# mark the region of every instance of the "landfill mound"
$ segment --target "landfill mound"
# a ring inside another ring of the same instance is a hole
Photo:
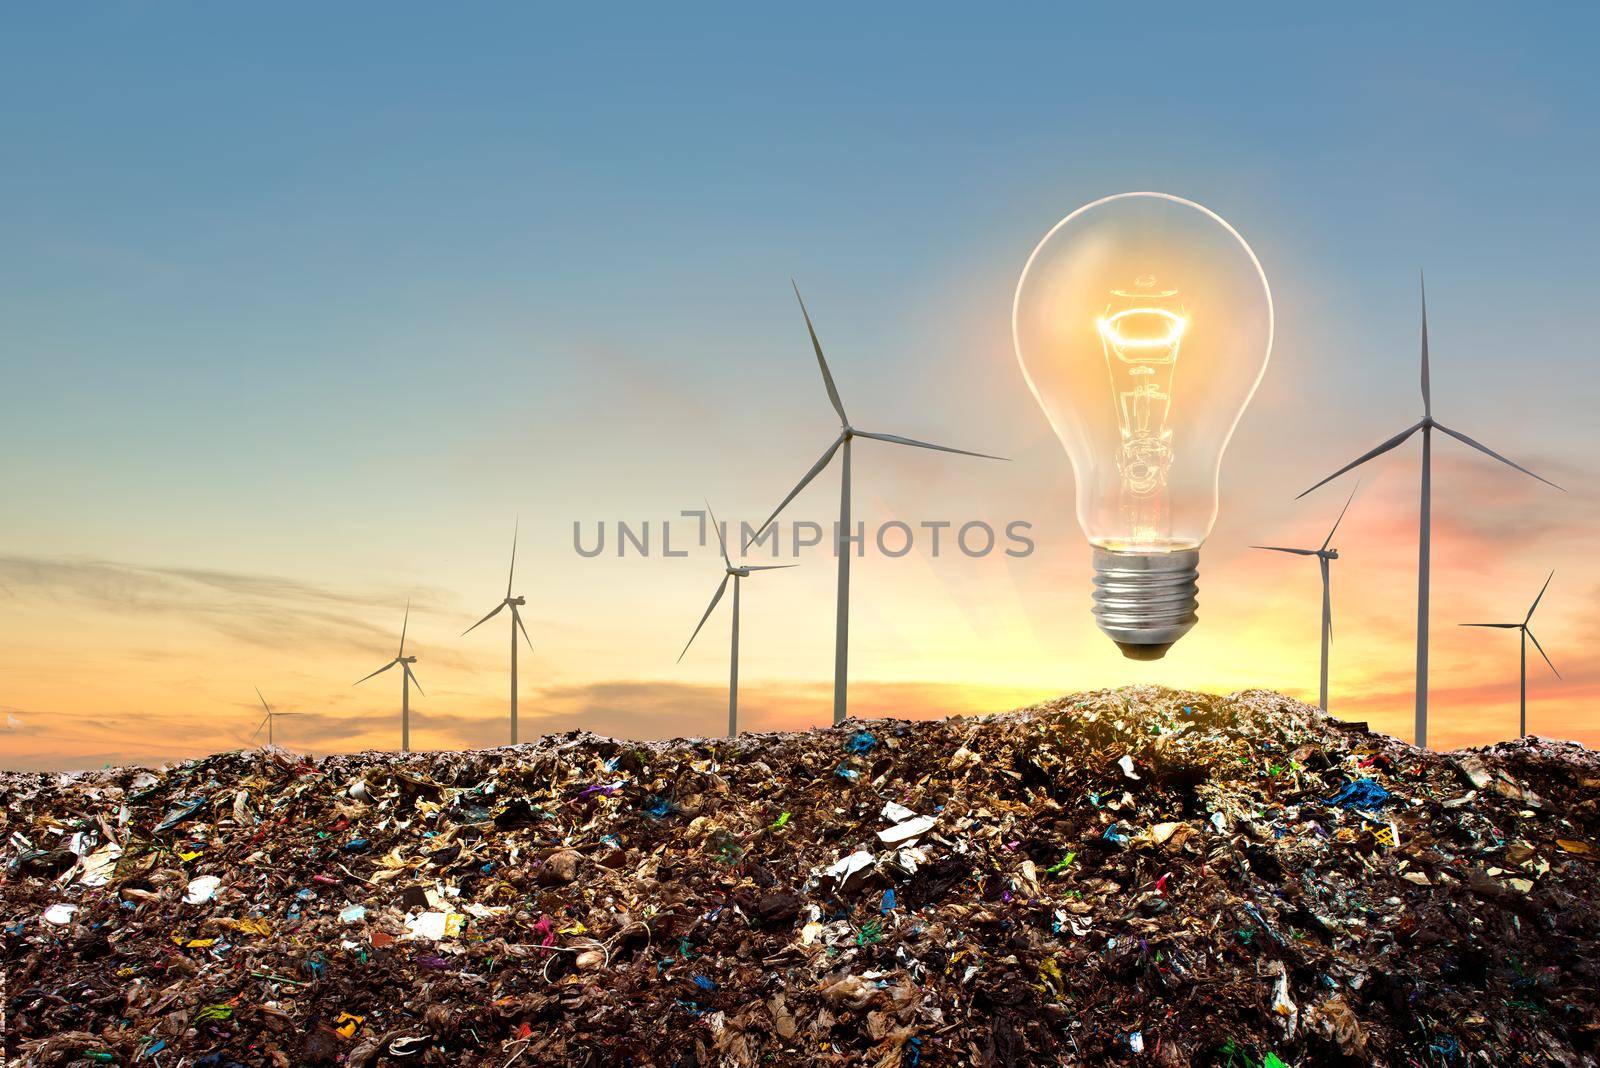
[[[313,761],[276,749],[225,754],[161,769],[0,777],[5,1055],[24,1065],[376,1065],[893,1066],[1139,1064],[1174,1066],[1596,1064],[1596,853],[1600,760],[1578,745],[1534,739],[1448,754],[1428,753],[1271,692],[1207,695],[1139,687],[1077,695],[1012,713],[937,721],[865,720],[808,732],[637,744],[577,732],[492,751],[337,756]]]

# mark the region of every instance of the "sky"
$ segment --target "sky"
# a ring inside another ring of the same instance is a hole
[[[1530,730],[1600,745],[1600,669],[1587,643],[1600,621],[1595,409],[1600,393],[1592,317],[1597,270],[1595,12],[1571,5],[1515,11],[1483,5],[1016,7],[998,13],[919,6],[548,8],[390,4],[53,5],[11,14],[0,48],[0,369],[0,767],[58,769],[180,758],[251,744],[259,687],[282,712],[277,741],[313,753],[399,745],[398,678],[351,683],[394,656],[406,601],[422,696],[413,695],[413,746],[450,749],[505,741],[508,635],[501,619],[461,637],[503,595],[513,524],[521,524],[517,582],[534,648],[521,656],[522,735],[581,727],[632,738],[718,734],[726,722],[727,604],[676,662],[721,573],[689,509],[758,524],[837,433],[789,282],[799,282],[856,425],[1009,457],[1004,464],[860,442],[854,460],[855,517],[866,522],[1029,524],[1029,556],[869,552],[853,565],[851,712],[912,717],[996,711],[1075,691],[1147,682],[1218,692],[1262,686],[1316,700],[1320,590],[1314,562],[1249,549],[1250,544],[1319,545],[1354,482],[1297,493],[1419,417],[1417,278],[1426,271],[1436,416],[1565,487],[1560,493],[1441,438],[1434,449],[1433,745],[1483,744],[1516,734],[1517,638],[1455,623],[1518,620],[1553,569],[1534,629],[1563,677],[1529,664]],[[1200,625],[1158,664],[1123,660],[1089,617],[1089,551],[1072,512],[1072,470],[1018,370],[1010,335],[1011,296],[1028,253],[1053,223],[1091,199],[1144,188],[1190,197],[1226,217],[1254,247],[1274,290],[1277,332],[1271,364],[1223,462],[1221,516],[1201,555]],[[1331,711],[1409,738],[1413,700],[1418,444],[1370,464],[1336,542]],[[828,723],[831,708],[834,561],[817,548],[744,584],[740,722],[754,731]],[[790,506],[790,519],[831,522],[839,489],[830,470]],[[651,556],[615,555],[616,522],[655,528]],[[592,559],[573,547],[606,523],[614,541]],[[686,556],[660,554],[663,523]]]

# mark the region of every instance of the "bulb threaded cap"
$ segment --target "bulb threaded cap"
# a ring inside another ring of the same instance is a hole
[[[1093,613],[1101,630],[1113,640],[1127,658],[1138,660],[1157,660],[1197,623],[1198,548],[1160,553],[1116,552],[1095,547],[1093,554],[1094,576]]]

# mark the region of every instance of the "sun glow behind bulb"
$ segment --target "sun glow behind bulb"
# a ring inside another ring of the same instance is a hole
[[[1129,657],[1157,658],[1195,623],[1198,551],[1216,519],[1221,455],[1266,366],[1273,330],[1270,290],[1255,255],[1231,225],[1198,204],[1160,193],[1128,193],[1093,202],[1061,221],[1035,249],[1019,281],[1013,318],[1017,354],[1026,378],[1072,461],[1077,483],[1077,516],[1095,552],[1095,615]]]

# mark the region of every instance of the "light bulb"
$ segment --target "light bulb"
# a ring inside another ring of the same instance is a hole
[[[1162,193],[1125,193],[1089,203],[1060,221],[1035,248],[1020,278],[1014,304],[1014,341],[1023,373],[1069,457],[1076,477],[1076,516],[1093,549],[1094,613],[1101,629],[1132,659],[1158,659],[1196,623],[1199,549],[1216,521],[1220,458],[1266,367],[1273,336],[1273,312],[1268,282],[1252,249],[1225,220],[1198,204]]]

